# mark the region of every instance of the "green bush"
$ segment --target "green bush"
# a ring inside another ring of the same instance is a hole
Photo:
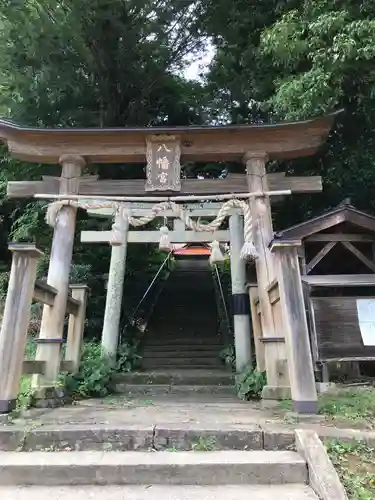
[[[116,371],[121,373],[134,371],[136,369],[140,367],[142,358],[138,353],[138,342],[131,343],[125,343],[120,345],[118,349],[118,358],[116,366]]]
[[[236,390],[239,398],[243,400],[260,399],[263,387],[267,384],[266,374],[253,369],[252,366],[249,366],[241,373],[236,376],[236,382],[235,380]]]
[[[17,403],[15,412],[12,413],[15,414],[23,410],[25,410],[32,406],[34,397],[34,392],[32,388],[32,377],[28,375],[22,375],[21,377],[19,391],[17,398]]]
[[[65,388],[67,394],[77,399],[91,397],[102,397],[107,395],[110,391],[110,383],[114,370],[110,365],[106,359],[102,357],[102,350],[101,345],[93,342],[84,343],[79,372],[75,374],[64,374],[62,384]]]
[[[230,369],[235,369],[236,359],[235,352],[235,348],[233,345],[229,345],[220,351],[220,358],[224,363],[226,366],[232,368]]]

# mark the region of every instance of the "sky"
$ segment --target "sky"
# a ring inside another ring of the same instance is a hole
[[[205,47],[200,56],[191,58],[190,63],[186,68],[184,72],[185,77],[190,80],[200,80],[200,73],[206,74],[208,70],[208,67],[212,60],[215,52],[213,45],[208,41]]]

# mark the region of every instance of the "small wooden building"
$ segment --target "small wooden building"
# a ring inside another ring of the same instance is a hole
[[[347,201],[334,209],[310,220],[291,227],[277,234],[278,239],[300,239],[302,243],[299,254],[306,309],[310,331],[313,360],[317,368],[323,367],[323,377],[327,382],[328,374],[327,364],[331,362],[351,362],[375,360],[375,217],[358,210]]]

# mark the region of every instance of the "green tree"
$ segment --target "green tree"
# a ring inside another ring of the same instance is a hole
[[[194,0],[95,0],[88,2],[73,0],[0,0],[0,111],[3,116],[25,125],[55,127],[68,126],[81,127],[146,126],[164,124],[176,125],[202,122],[199,105],[202,90],[200,85],[186,82],[181,76],[187,55],[198,51],[204,39],[201,23],[202,4]],[[35,241],[46,253],[46,258],[40,268],[41,275],[46,273],[52,230],[44,222],[45,207],[43,203],[5,200],[6,181],[40,179],[42,174],[59,175],[59,167],[21,164],[12,160],[4,151],[0,183],[1,214],[6,222],[3,226],[3,238],[0,253],[7,257],[5,245],[9,234],[13,239]],[[90,219],[80,212],[77,224],[77,240],[75,246],[71,280],[88,280],[93,292],[89,302],[92,330],[95,334],[104,308],[103,281],[98,278],[108,272],[110,249],[106,246],[82,246],[79,241],[79,232],[84,229],[97,229],[108,227],[110,222]],[[141,165],[92,165],[88,169],[102,178],[130,178],[143,175]],[[148,268],[148,260],[154,249],[146,245],[136,249],[131,245],[128,256],[128,272],[131,278],[135,271]]]
[[[291,164],[291,168],[300,169],[322,174],[325,184],[322,205],[332,206],[348,195],[359,208],[374,209],[375,181],[374,127],[375,121],[375,8],[374,2],[348,0],[342,1],[304,0],[299,7],[286,13],[270,28],[263,32],[260,50],[265,58],[271,57],[277,76],[274,80],[274,92],[268,97],[268,102],[278,117],[289,119],[304,118],[325,113],[337,108],[344,108],[345,112],[331,138],[325,155],[318,161],[301,161]]]
[[[275,75],[270,58],[266,58],[259,50],[260,39],[264,29],[273,25],[287,9],[289,5],[300,4],[295,0],[234,0],[230,2],[223,0],[210,0],[206,4],[207,29],[216,51],[207,79],[207,92],[211,98],[210,102],[212,121],[217,122],[246,123],[268,121],[267,107],[261,105],[272,94],[273,82]]]
[[[219,0],[207,3],[210,32],[217,50],[207,81],[207,87],[212,94],[213,117],[218,121],[243,122],[265,122],[304,118],[325,113],[337,108],[345,108],[345,113],[339,119],[326,147],[316,157],[270,165],[271,170],[284,170],[297,175],[323,175],[324,193],[305,196],[288,197],[279,209],[275,209],[276,227],[281,228],[320,212],[338,203],[348,195],[359,208],[374,210],[375,195],[374,112],[375,43],[374,4],[367,0],[262,0],[258,2],[238,0],[229,3]]]
[[[203,38],[200,18],[201,4],[194,0],[95,0],[88,2],[73,0],[1,0],[0,5],[1,43],[0,54],[0,109],[7,110],[12,119],[26,124],[50,126],[120,126],[199,121],[194,104],[198,89],[186,83],[175,74],[184,67],[186,54],[193,54],[200,48]]]

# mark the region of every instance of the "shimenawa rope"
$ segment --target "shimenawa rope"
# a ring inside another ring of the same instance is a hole
[[[221,226],[231,209],[238,208],[242,211],[244,218],[244,244],[241,250],[241,259],[252,259],[256,258],[256,252],[252,238],[252,219],[249,205],[245,201],[237,199],[231,199],[224,203],[221,207],[215,219],[207,224],[202,224],[192,219],[186,209],[174,202],[168,201],[157,204],[152,207],[150,215],[136,218],[131,216],[131,212],[128,207],[122,203],[107,201],[86,203],[82,201],[70,200],[59,200],[47,205],[46,222],[54,228],[60,210],[65,206],[70,206],[87,210],[110,208],[115,212],[115,219],[112,228],[113,235],[110,243],[113,245],[121,245],[124,239],[123,232],[118,222],[119,219],[127,219],[128,223],[134,227],[139,227],[147,224],[157,217],[162,215],[168,209],[172,210],[175,216],[181,219],[187,227],[194,231],[201,232],[214,232]],[[171,248],[168,229],[165,224],[160,230],[161,234],[160,249]],[[217,255],[218,260],[222,260],[219,256],[220,247],[214,241],[211,245],[213,253]],[[213,255],[212,261],[216,262]]]

